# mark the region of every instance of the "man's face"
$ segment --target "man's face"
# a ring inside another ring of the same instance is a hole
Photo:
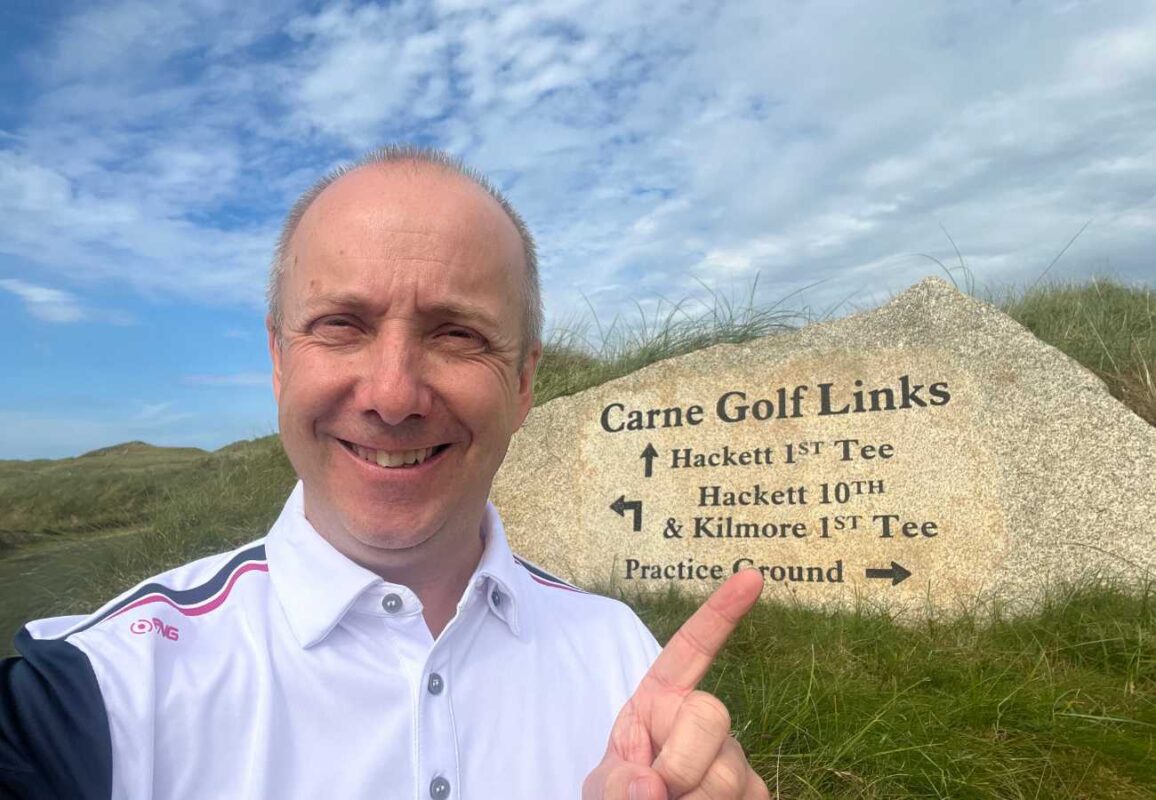
[[[269,335],[282,442],[305,488],[305,512],[315,528],[344,552],[410,549],[438,536],[476,535],[490,486],[512,435],[529,411],[536,348],[518,370],[521,340],[523,259],[520,237],[500,207],[477,186],[430,166],[364,167],[337,180],[314,201],[293,236],[282,291],[283,325],[281,346]]]

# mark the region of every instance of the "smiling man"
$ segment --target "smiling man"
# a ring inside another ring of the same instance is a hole
[[[335,549],[387,580],[408,586],[421,598],[427,623],[435,636],[445,627],[482,554],[481,525],[490,486],[512,435],[530,410],[534,369],[541,353],[537,332],[524,322],[538,301],[525,277],[527,255],[517,225],[485,189],[444,166],[408,161],[353,170],[313,197],[280,248],[283,264],[270,321],[270,344],[282,442],[302,482],[306,518]]]
[[[483,179],[437,153],[390,148],[323,180],[298,202],[286,223],[270,279],[269,341],[282,442],[300,480],[269,534],[246,548],[186,565],[143,583],[91,615],[31,622],[16,640],[23,656],[0,667],[0,788],[17,797],[122,798],[571,798],[606,800],[765,798],[768,792],[729,733],[730,719],[720,701],[694,689],[737,621],[757,599],[763,583],[754,570],[734,576],[689,620],[663,651],[625,605],[577,589],[512,555],[488,494],[511,437],[529,412],[540,345],[540,303],[533,243],[518,215]]]

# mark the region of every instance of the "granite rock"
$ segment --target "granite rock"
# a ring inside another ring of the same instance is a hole
[[[708,590],[741,566],[759,567],[767,577],[767,596],[790,596],[810,606],[876,604],[916,616],[988,606],[1027,608],[1052,587],[1094,576],[1131,581],[1152,574],[1156,563],[1156,430],[1112,397],[1098,378],[1002,313],[936,279],[927,279],[878,309],[739,345],[721,345],[652,365],[616,381],[536,407],[514,440],[491,491],[515,551],[549,571],[582,585],[664,590],[670,583],[691,590]]]

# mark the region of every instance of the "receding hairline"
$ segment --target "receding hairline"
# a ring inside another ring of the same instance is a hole
[[[525,260],[525,247],[518,225],[489,191],[471,178],[443,165],[409,161],[365,164],[342,173],[313,196],[286,230],[284,244],[290,262],[295,261],[306,238],[323,233],[327,223],[319,223],[314,214],[343,216],[365,208],[376,214],[379,207],[384,214],[392,214],[394,207],[405,213],[407,205],[395,196],[395,192],[414,192],[410,197],[429,197],[429,207],[435,215],[443,208],[445,199],[460,191],[459,197],[469,205],[461,208],[455,206],[454,221],[462,224],[474,219],[489,224],[492,220],[501,227],[503,240],[517,242],[517,253],[511,266],[521,265]],[[349,191],[362,194],[360,201],[349,198]],[[417,217],[416,231],[422,231],[423,217]],[[359,187],[349,186],[367,178],[370,182]],[[375,176],[384,176],[383,183],[377,184]]]
[[[391,146],[373,151],[353,162],[340,166],[326,174],[297,199],[286,219],[279,236],[269,274],[266,295],[271,326],[279,340],[284,320],[281,295],[293,241],[303,218],[320,196],[345,177],[353,173],[369,169],[392,170],[405,170],[412,174],[432,173],[462,180],[480,190],[501,209],[506,219],[514,228],[521,243],[523,314],[521,360],[541,341],[542,309],[540,284],[535,243],[524,221],[509,201],[484,175],[443,151],[407,146]]]

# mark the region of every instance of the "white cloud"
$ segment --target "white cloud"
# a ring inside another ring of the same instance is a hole
[[[941,225],[954,235],[981,281],[1029,281],[1086,220],[1095,221],[1053,273],[1079,275],[1108,260],[1127,278],[1151,278],[1145,243],[1156,207],[1150,188],[1156,165],[1156,15],[1153,3],[1009,4],[978,9],[892,0],[864,9],[744,0],[722,3],[597,0],[485,3],[461,1],[327,4],[315,11],[283,1],[242,4],[197,0],[165,4],[164,14],[140,0],[91,4],[61,24],[51,45],[27,58],[44,85],[14,139],[0,141],[0,249],[41,265],[47,272],[212,302],[260,304],[262,278],[279,219],[294,194],[334,163],[384,141],[403,139],[447,146],[504,185],[538,234],[550,317],[566,317],[590,302],[605,317],[649,296],[760,278],[768,300],[818,281],[815,304],[897,289],[931,270],[918,251],[954,257]]]
[[[133,188],[134,178],[127,176],[115,196],[101,196],[53,170],[16,154],[0,152],[0,212],[6,220],[0,249],[74,278],[113,280],[148,292],[157,290],[207,301],[259,302],[265,268],[276,230],[273,222],[261,227],[223,230],[187,219],[172,210],[187,195],[185,214],[192,214],[198,206],[197,179],[181,172],[197,159],[187,156],[152,174],[152,190]],[[215,170],[206,168],[198,171],[211,188]]]
[[[44,321],[58,323],[69,323],[83,321],[86,317],[86,313],[76,298],[70,293],[57,289],[35,285],[18,279],[0,279],[0,287],[20,298],[24,303],[29,314]]]
[[[1156,19],[1150,16],[1138,24],[1132,22],[1090,37],[1075,48],[1070,59],[1072,76],[1076,79],[1078,88],[1089,93],[1115,89],[1140,80],[1151,78],[1156,68]]]
[[[370,146],[403,139],[448,148],[497,180],[538,236],[549,321],[637,319],[689,298],[686,309],[710,304],[710,292],[741,297],[758,275],[758,301],[770,303],[799,291],[787,304],[846,310],[879,301],[939,267],[921,253],[955,266],[952,236],[979,283],[1031,283],[1081,227],[1092,221],[1049,275],[1079,278],[1107,268],[1123,280],[1156,282],[1150,251],[1156,228],[1156,1],[974,4],[883,0],[868,7],[758,0],[551,0],[416,0],[303,3],[298,0],[171,0],[97,0],[67,6],[8,64],[26,90],[6,98],[5,130],[0,132],[0,289],[21,299],[29,313],[53,322],[132,322],[124,313],[97,307],[87,299],[115,294],[182,306],[261,305],[265,272],[281,215],[314,178]],[[251,429],[254,412],[272,418],[266,393],[197,391],[199,401],[222,406],[195,418],[157,402],[109,423],[0,412],[0,432],[23,437],[20,452],[72,452],[134,438],[177,444],[267,433],[271,421]],[[225,364],[179,380],[183,387],[267,387],[268,375]],[[236,323],[215,314],[206,328],[228,338]]]
[[[191,413],[171,410],[175,404],[171,401],[156,403],[145,403],[140,405],[137,412],[128,422],[143,428],[160,427],[194,417]]]
[[[434,27],[421,2],[408,1],[386,5],[369,5],[354,9],[344,6],[331,6],[312,16],[298,17],[291,22],[287,31],[302,45],[292,59],[298,73],[290,85],[290,99],[302,124],[346,138],[362,149],[380,142],[383,126],[403,136],[414,122],[445,112],[447,85],[442,63],[448,58],[446,37]]]

